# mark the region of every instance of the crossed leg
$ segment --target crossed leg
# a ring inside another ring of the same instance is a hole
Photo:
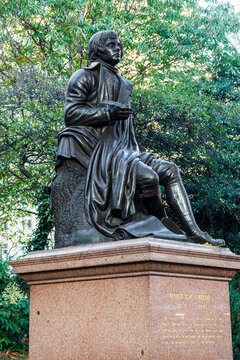
[[[201,231],[194,217],[189,199],[183,184],[178,167],[174,163],[157,159],[152,159],[148,164],[146,164],[140,161],[137,170],[137,184],[140,189],[140,195],[149,213],[161,219],[164,215],[163,205],[162,205],[159,188],[159,184],[165,187],[166,197],[167,202],[176,214],[181,222],[186,233],[191,241],[202,243],[208,242],[217,245],[223,246],[226,243],[221,239],[213,239],[210,235],[205,232]]]

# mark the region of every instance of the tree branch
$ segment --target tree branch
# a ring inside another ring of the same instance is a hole
[[[25,165],[19,164],[17,166],[22,173],[28,178],[32,178],[32,174],[23,166]]]
[[[37,215],[40,215],[36,212],[24,209],[18,208],[14,209],[13,210],[25,212],[39,216]]]

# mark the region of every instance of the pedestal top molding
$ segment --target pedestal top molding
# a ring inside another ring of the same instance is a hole
[[[13,271],[19,274],[27,281],[40,281],[64,278],[69,281],[75,278],[95,276],[115,276],[128,273],[128,276],[138,275],[146,275],[146,273],[159,274],[170,276],[177,273],[182,276],[201,277],[209,277],[229,280],[240,268],[240,256],[235,255],[227,248],[219,248],[210,246],[151,238],[138,238],[136,239],[114,242],[108,242],[41,251],[31,252],[22,259],[12,261]]]

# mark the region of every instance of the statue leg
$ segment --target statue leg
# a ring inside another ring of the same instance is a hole
[[[159,183],[165,187],[166,195],[167,202],[174,211],[180,220],[186,232],[189,236],[198,234],[201,231],[196,222],[194,217],[189,199],[183,184],[179,170],[177,166],[173,162],[163,161],[159,160],[159,163],[154,166],[155,170],[159,177]]]
[[[166,217],[166,213],[162,202],[160,194],[159,181],[159,177],[157,173],[150,167],[142,162],[139,162],[137,169],[137,173],[136,175],[137,181],[137,185],[140,191],[139,197],[142,199],[144,206],[147,210],[150,215],[153,215],[161,220],[164,217]]]
[[[165,161],[154,159],[152,166],[153,170],[158,174],[160,184],[164,186],[166,191],[166,195],[167,201],[169,205],[174,211],[180,220],[183,226],[186,233],[190,239],[195,242],[202,243],[208,242],[213,244],[222,246],[226,243],[221,239],[213,239],[210,235],[205,232],[201,231],[195,220],[192,210],[190,202],[182,181],[180,173],[178,167],[173,163]]]
[[[167,216],[162,211],[162,202],[160,196],[159,183],[165,187],[166,191],[167,201],[170,207],[173,209],[180,219],[188,235],[195,235],[195,232],[200,230],[195,220],[187,194],[183,185],[179,171],[176,165],[170,162],[154,159],[154,169],[144,163],[140,162],[137,169],[137,184],[140,189],[140,196],[143,200],[145,206],[150,214],[156,216],[161,220],[162,217]]]

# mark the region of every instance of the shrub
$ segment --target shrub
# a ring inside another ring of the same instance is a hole
[[[10,349],[16,351],[23,350],[27,350],[28,346],[28,338],[29,316],[29,300],[27,295],[20,287],[17,278],[11,274],[9,263],[6,261],[1,261],[0,264],[0,335],[0,350],[5,350]]]
[[[240,274],[237,274],[233,279],[231,284],[230,285],[230,292],[231,312],[232,334],[233,348],[233,352],[234,360],[239,360],[240,358],[240,295],[239,288]]]

